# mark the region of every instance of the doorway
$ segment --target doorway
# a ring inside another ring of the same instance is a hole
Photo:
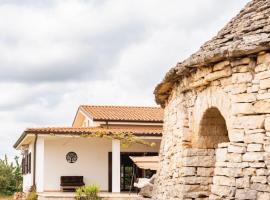
[[[121,152],[121,161],[120,174],[121,192],[128,191],[129,191],[132,186],[131,191],[136,191],[136,188],[134,188],[134,182],[136,178],[136,177],[141,178],[150,176],[151,172],[144,170],[138,168],[129,157],[130,156],[158,156],[158,152]],[[113,191],[112,190],[112,152],[109,152],[109,169],[109,174],[108,172],[109,178],[109,192]],[[135,176],[133,178],[133,172]]]

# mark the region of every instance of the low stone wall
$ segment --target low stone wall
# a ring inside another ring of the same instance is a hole
[[[182,198],[187,199],[191,199],[200,198],[202,199],[210,196],[210,187],[213,181],[214,168],[215,164],[215,150],[211,149],[184,149],[182,153],[182,166],[180,170],[179,179],[179,183],[184,186],[182,189],[182,194],[183,194]]]

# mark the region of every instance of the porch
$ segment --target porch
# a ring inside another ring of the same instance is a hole
[[[75,193],[73,192],[41,192],[43,193],[38,193],[38,200],[75,200]],[[132,194],[126,193],[114,193],[104,192],[100,192],[99,195],[102,199],[103,200],[136,200],[139,196],[135,193],[130,193]]]

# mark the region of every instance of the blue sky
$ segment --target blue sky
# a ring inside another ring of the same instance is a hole
[[[233,17],[240,11],[249,0],[199,0],[191,0],[187,1],[179,0],[164,1],[160,0],[64,0],[0,0],[0,90],[1,94],[0,103],[0,159],[5,153],[13,157],[17,152],[12,148],[13,144],[26,127],[54,126],[70,126],[79,104],[134,105],[155,105],[153,93],[154,88],[162,79],[167,71],[177,63],[196,51],[204,42],[210,39]]]

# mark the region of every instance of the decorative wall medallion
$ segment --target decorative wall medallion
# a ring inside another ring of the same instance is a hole
[[[74,152],[68,152],[66,156],[66,158],[67,162],[71,163],[75,163],[77,161],[78,157],[76,153]]]

